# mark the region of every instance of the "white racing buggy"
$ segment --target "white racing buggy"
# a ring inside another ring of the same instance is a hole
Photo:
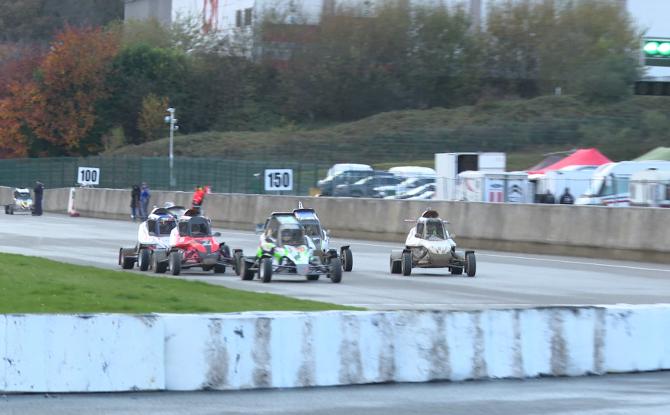
[[[240,257],[237,271],[243,280],[252,280],[256,274],[262,282],[267,283],[271,281],[273,274],[280,274],[288,276],[301,276],[310,281],[318,280],[321,275],[325,275],[334,283],[341,283],[342,273],[342,266],[339,258],[335,255],[324,262],[322,258],[326,255],[316,248],[311,238],[306,236],[303,227],[292,212],[274,213],[266,220],[260,240],[260,245],[253,257]]]
[[[294,215],[303,227],[305,235],[311,238],[316,250],[314,251],[321,255],[322,262],[327,263],[333,258],[339,258],[344,271],[348,272],[352,271],[353,265],[353,255],[349,245],[345,245],[340,247],[338,256],[338,250],[330,247],[329,232],[322,227],[319,219],[314,209],[304,208],[300,202],[298,208],[293,211]]]
[[[140,224],[138,230],[137,242],[135,246],[131,248],[120,248],[118,261],[120,266],[124,269],[132,269],[136,263],[141,271],[147,271],[153,264],[153,271],[159,273],[164,272],[167,268],[167,263],[155,263],[156,251],[168,252],[170,248],[170,235],[173,229],[176,227],[177,221],[173,213],[164,208],[157,208],[152,211],[147,220]]]
[[[34,206],[32,197],[29,189],[25,188],[15,188],[13,192],[13,201],[9,204],[5,205],[5,213],[12,215],[15,213],[32,213],[33,207]]]
[[[456,244],[444,226],[447,222],[440,219],[439,214],[433,210],[427,210],[416,220],[416,224],[409,232],[405,243],[406,247],[401,250],[392,250],[390,258],[390,270],[392,274],[401,274],[409,277],[413,268],[449,268],[452,274],[459,275],[465,272],[470,277],[474,277],[476,273],[476,260],[474,251],[465,251],[463,255],[456,252]]]

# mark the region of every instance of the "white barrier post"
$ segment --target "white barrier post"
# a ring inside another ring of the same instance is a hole
[[[78,217],[80,216],[79,212],[76,211],[75,204],[75,197],[76,189],[73,187],[71,187],[70,190],[68,202],[68,212],[69,216],[74,217]]]

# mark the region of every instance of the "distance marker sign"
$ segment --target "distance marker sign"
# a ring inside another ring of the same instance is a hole
[[[266,169],[264,173],[265,191],[293,191],[293,169]]]
[[[100,169],[93,167],[78,167],[77,183],[83,186],[99,185],[100,175]]]

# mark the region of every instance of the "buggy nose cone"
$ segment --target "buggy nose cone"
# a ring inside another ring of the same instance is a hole
[[[307,264],[302,264],[300,265],[296,265],[296,273],[302,275],[307,275],[307,274],[309,270],[309,265]]]
[[[205,265],[215,265],[218,261],[218,254],[207,254],[209,255],[204,255],[202,258],[202,264]]]

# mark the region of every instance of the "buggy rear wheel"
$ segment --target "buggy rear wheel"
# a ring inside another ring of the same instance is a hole
[[[450,270],[451,274],[454,275],[462,275],[463,271],[463,268],[461,267],[451,267]]]
[[[411,252],[403,252],[401,258],[401,271],[403,276],[410,276],[412,268],[412,256]]]
[[[307,275],[306,278],[309,281],[315,281],[319,280],[320,275]]]
[[[159,273],[161,274],[166,272],[168,267],[168,262],[166,261],[158,262],[156,253],[155,255],[154,253],[151,257],[152,266],[154,273]]]
[[[474,277],[476,273],[476,260],[474,252],[467,252],[465,256],[466,261],[465,262],[465,270],[467,274],[468,277]]]
[[[118,262],[120,266],[124,269],[132,269],[134,265],[135,261],[133,258],[130,258],[126,256],[126,251],[124,248],[120,248],[119,253],[119,257]]]
[[[259,269],[259,277],[263,283],[269,283],[272,278],[272,258],[262,258],[260,262]]]
[[[142,271],[146,271],[149,269],[150,263],[150,251],[147,249],[143,248],[139,250],[138,261],[138,265],[140,270]]]
[[[180,252],[176,251],[169,253],[169,266],[171,273],[171,274],[176,276],[180,274],[181,270],[181,256]]]
[[[401,272],[401,261],[394,261],[392,257],[390,260],[390,270],[391,274],[400,274]]]
[[[242,280],[252,280],[254,276],[254,272],[250,269],[250,263],[246,261],[244,257],[240,257],[240,264],[238,268],[239,272],[239,276],[240,275]]]
[[[226,269],[226,266],[224,265],[215,264],[213,268],[215,274],[221,274],[225,273]]]
[[[233,256],[233,266],[236,274],[239,276],[241,275],[241,269],[242,256],[242,252],[238,251],[236,251]]]
[[[331,282],[336,283],[340,283],[342,278],[342,273],[343,271],[341,262],[339,258],[335,258],[331,259],[329,276],[331,280]]]
[[[353,267],[353,255],[350,249],[346,248],[341,251],[342,266],[344,271],[348,272],[352,271]]]

